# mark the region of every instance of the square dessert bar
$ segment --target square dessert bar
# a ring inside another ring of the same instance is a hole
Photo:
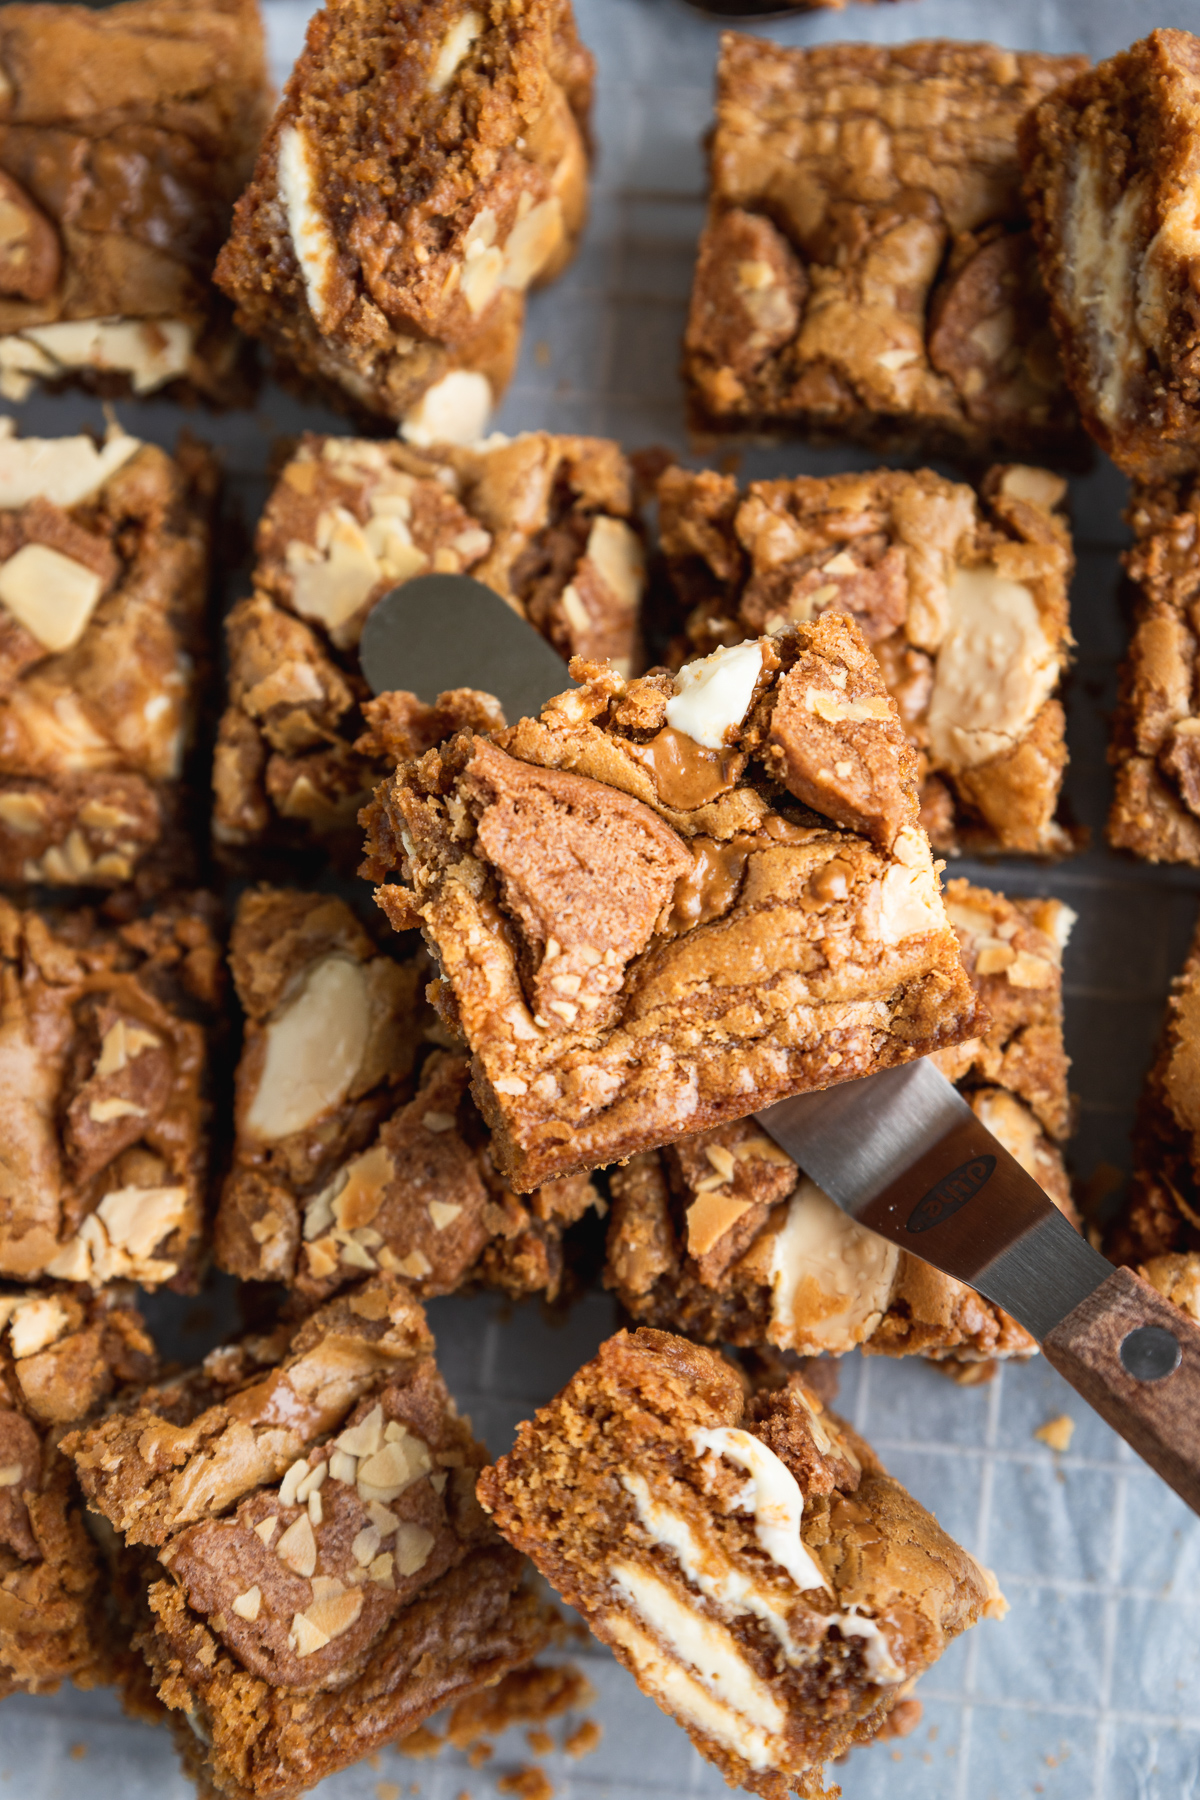
[[[548,1185],[520,1203],[495,1170],[488,1133],[468,1094],[469,1059],[459,1052],[433,1048],[423,1030],[435,1020],[418,1006],[426,969],[382,956],[342,901],[319,895],[264,888],[242,895],[231,937],[229,962],[248,1023],[238,1072],[234,1153],[215,1222],[216,1254],[220,1265],[243,1279],[282,1281],[314,1302],[380,1269],[401,1274],[422,1298],[480,1282],[515,1296],[537,1290],[554,1299],[563,1280],[562,1232],[599,1199],[585,1175]],[[418,1087],[413,1066],[423,1057]]]
[[[190,1289],[198,1277],[207,1185],[208,1124],[206,1023],[214,1019],[222,992],[220,951],[211,926],[212,903],[198,897],[174,903],[120,927],[101,926],[87,910],[60,916],[20,910],[0,899],[0,1188],[5,1204],[0,1231],[0,1277],[28,1281],[45,1276],[99,1287],[118,1278]]]
[[[203,668],[210,512],[217,474],[210,454],[184,441],[175,458],[113,428],[100,446],[87,436],[52,439],[18,438],[0,428],[0,883],[114,888],[131,882],[148,891],[184,880],[195,861],[187,833],[181,778],[193,734],[197,683]]]
[[[1128,518],[1135,539],[1123,562],[1137,590],[1133,632],[1122,667],[1109,756],[1117,774],[1108,824],[1109,843],[1150,861],[1200,864],[1200,699],[1196,676],[1200,618],[1200,478],[1192,475],[1133,482]]]
[[[369,830],[367,876],[401,878],[377,889],[378,902],[399,930],[420,924],[442,971],[432,997],[473,1053],[473,1087],[501,1170],[518,1193],[741,1116],[784,1096],[872,1072],[971,1038],[982,1023],[917,816],[916,764],[875,661],[852,620],[829,613],[810,626],[718,651],[680,672],[627,681],[604,665],[572,662],[580,687],[549,701],[540,717],[490,735],[468,730],[399,769],[363,816]]]
[[[799,1382],[748,1399],[742,1376],[717,1353],[672,1335],[644,1329],[611,1337],[550,1405],[520,1427],[515,1448],[481,1476],[478,1496],[503,1532],[534,1564],[730,1783],[770,1800],[826,1795],[821,1765],[878,1733],[903,1686],[936,1661],[951,1640],[987,1612],[1002,1616],[1004,1605],[994,1581],[881,1466],[866,1444]]]
[[[1200,308],[1193,194],[1200,164],[1200,119],[1196,99],[1200,70],[1200,40],[1184,30],[1163,29],[1069,81],[1040,101],[1021,126],[1025,191],[1067,380],[1086,427],[1117,464],[1131,474],[1150,476],[1184,472],[1200,454]]]
[[[681,1139],[666,1149],[637,1156],[609,1176],[613,1198],[605,1279],[633,1319],[707,1340],[751,1347],[768,1345],[809,1356],[861,1347],[870,1354],[922,1354],[978,1378],[993,1359],[1035,1354],[1034,1340],[996,1305],[861,1226],[843,1213],[751,1119]],[[959,879],[946,884],[946,910],[962,945],[963,962],[991,1019],[977,1037],[935,1057],[986,1126],[1074,1222],[1062,1147],[1071,1126],[1062,1030],[1061,957],[1075,915],[1054,899],[1010,899]]]
[[[659,480],[659,529],[670,575],[685,618],[677,654],[698,653],[833,612],[851,614],[870,643],[918,758],[923,823],[936,849],[1062,854],[1072,841],[1055,817],[1067,757],[1064,708],[1056,695],[1071,648],[1068,591],[1074,556],[1062,506],[1067,484],[1045,470],[1010,464],[990,469],[977,490],[931,473],[884,471],[754,482],[742,493],[732,477],[672,467]]]
[[[536,1655],[551,1635],[549,1610],[522,1585],[523,1559],[500,1539],[475,1500],[475,1480],[487,1454],[458,1415],[434,1362],[434,1343],[421,1309],[400,1279],[381,1276],[323,1307],[289,1336],[214,1352],[198,1376],[148,1390],[92,1428],[64,1440],[90,1507],[110,1523],[129,1550],[146,1545],[145,1626],[139,1639],[190,1774],[230,1800],[284,1800],[417,1727],[427,1715]]]
[[[1200,965],[1200,931],[1198,927],[1182,970],[1173,982],[1155,1058],[1145,1083],[1135,1121],[1132,1178],[1121,1206],[1107,1228],[1103,1248],[1113,1262],[1136,1266],[1163,1294],[1200,1320]]]
[[[227,622],[230,667],[227,709],[220,725],[214,770],[216,839],[228,848],[268,840],[299,845],[353,824],[372,787],[396,762],[394,708],[391,731],[364,731],[364,718],[383,724],[358,666],[357,645],[365,618],[380,596],[412,575],[467,572],[496,589],[563,653],[609,658],[626,675],[641,667],[640,606],[644,582],[643,554],[634,525],[633,473],[615,443],[535,432],[475,449],[446,447],[425,454],[401,445],[308,436],[282,472],[259,526],[253,596],[237,604]]]
[[[137,1670],[126,1629],[115,1609],[102,1553],[84,1523],[73,1467],[58,1447],[65,1429],[88,1422],[116,1390],[144,1383],[154,1373],[154,1352],[139,1316],[113,1288],[98,1296],[65,1284],[0,1295],[0,1559],[3,1599],[0,1603],[0,1694],[54,1692],[66,1678],[84,1688],[115,1681],[125,1686]]]
[[[234,398],[238,342],[209,279],[237,197],[247,181],[271,107],[258,0],[128,0],[100,11],[79,5],[9,4],[0,9],[0,394],[23,400],[37,381],[81,380],[107,394],[146,394],[178,381],[214,401]]]
[[[568,0],[329,0],[314,18],[218,263],[215,279],[236,304],[237,323],[274,349],[281,362],[356,410],[399,422],[416,443],[471,442],[480,437],[517,360],[527,288],[560,274],[572,254],[586,216],[592,59],[579,42]]]
[[[756,37],[728,33],[722,38],[707,223],[700,242],[683,357],[695,422],[702,430],[860,440],[904,450],[983,456],[1003,447],[1025,454],[1071,453],[1079,435],[1076,415],[1062,378],[1020,187],[1016,126],[1025,110],[1087,65],[1082,58],[1013,52],[985,44],[930,41],[886,47],[858,43],[787,50]]]

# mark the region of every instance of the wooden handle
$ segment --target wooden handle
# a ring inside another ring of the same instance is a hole
[[[1200,1327],[1133,1271],[1120,1267],[1044,1338],[1043,1350],[1048,1359],[1091,1405],[1196,1512],[1200,1514]]]

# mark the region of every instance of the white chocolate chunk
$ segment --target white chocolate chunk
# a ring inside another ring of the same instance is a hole
[[[23,368],[34,374],[52,378],[70,370],[85,368],[128,375],[135,394],[144,395],[187,374],[196,335],[195,326],[176,319],[138,320],[116,317],[62,322],[25,329],[18,337],[0,339],[0,368]]]
[[[658,1643],[623,1614],[613,1611],[603,1617],[606,1630],[631,1658],[639,1678],[653,1695],[660,1696],[666,1709],[738,1755],[753,1769],[765,1769],[778,1761],[783,1747],[756,1723],[740,1714],[735,1708],[714,1697],[689,1671],[662,1650]]]
[[[725,747],[728,731],[740,725],[749,707],[762,669],[762,654],[756,640],[720,649],[710,655],[684,666],[675,678],[674,692],[666,707],[667,724],[705,747],[715,750]]]
[[[893,847],[895,861],[883,876],[879,886],[878,935],[885,944],[898,945],[911,936],[946,929],[948,924],[936,872],[925,834],[910,826],[900,832]]]
[[[786,1222],[773,1241],[771,1266],[772,1312],[769,1340],[780,1347],[803,1349],[807,1353],[845,1351],[871,1336],[889,1303],[900,1253],[896,1247],[851,1219],[811,1181],[803,1178],[791,1198]]]
[[[641,545],[635,533],[625,521],[599,514],[591,526],[586,551],[586,559],[591,562],[608,590],[626,610],[632,611],[639,605],[645,582],[645,569]]]
[[[904,1681],[907,1671],[894,1658],[889,1640],[876,1620],[858,1614],[854,1608],[848,1608],[833,1620],[844,1637],[856,1637],[866,1642],[865,1658],[866,1670],[871,1679],[882,1685],[890,1685]]]
[[[484,434],[493,403],[492,389],[485,375],[475,370],[453,369],[427,390],[405,416],[401,426],[401,435],[409,442],[419,447],[427,447],[442,443],[466,445],[476,443]]]
[[[775,1735],[786,1728],[786,1713],[773,1693],[748,1662],[729,1629],[686,1604],[668,1584],[644,1568],[628,1562],[617,1562],[610,1569],[614,1582],[645,1623],[682,1663],[693,1669],[705,1689],[734,1714]]]
[[[258,1085],[246,1114],[246,1128],[251,1135],[272,1143],[309,1127],[344,1100],[359,1072],[369,1036],[370,1014],[367,976],[360,964],[335,953],[311,967],[298,994],[280,1010],[267,1026],[265,1051]]]
[[[48,652],[59,653],[71,647],[81,638],[105,584],[97,573],[58,551],[40,543],[27,543],[0,566],[0,601]]]
[[[756,1536],[763,1550],[788,1573],[801,1592],[818,1587],[829,1588],[830,1583],[799,1537],[804,1500],[794,1476],[780,1458],[765,1444],[748,1432],[732,1427],[695,1431],[692,1441],[698,1455],[710,1450],[744,1468],[750,1476],[750,1508],[756,1517]]]
[[[309,308],[320,329],[328,311],[329,289],[336,272],[337,246],[320,204],[321,183],[309,143],[299,127],[287,124],[280,134],[277,169],[278,188],[285,210],[290,238],[303,276]]]
[[[16,509],[39,497],[64,508],[74,506],[101,486],[142,447],[141,439],[113,430],[99,449],[91,437],[83,435],[55,439],[19,438],[10,434],[0,435],[0,508]]]
[[[27,1299],[19,1302],[13,1312],[10,1327],[10,1345],[14,1359],[19,1361],[46,1348],[59,1338],[69,1325],[69,1316],[59,1301],[53,1297]]]
[[[1003,578],[990,564],[979,568],[957,570],[948,586],[949,620],[936,662],[934,682],[928,713],[931,752],[938,763],[947,769],[973,768],[1011,749],[1026,732],[1059,680],[1059,652],[1045,631],[1032,593],[1026,585]]]

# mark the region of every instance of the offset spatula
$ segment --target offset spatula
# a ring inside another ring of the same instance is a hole
[[[862,1224],[1003,1307],[1039,1341],[1049,1361],[1194,1510],[1200,1513],[1200,1329],[1130,1269],[1115,1269],[1078,1234],[931,1062],[923,1060],[780,1102],[755,1114],[757,1121],[842,1209]],[[430,575],[410,581],[381,600],[366,621],[360,648],[363,670],[373,690],[407,687],[429,702],[449,688],[474,686],[497,696],[510,720],[537,712],[544,701],[571,684],[567,668],[551,647],[492,590],[466,576]]]

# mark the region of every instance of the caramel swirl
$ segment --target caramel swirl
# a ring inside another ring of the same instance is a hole
[[[632,755],[650,774],[662,804],[676,811],[691,811],[712,801],[735,786],[747,759],[744,753],[732,750],[716,751],[708,749],[674,727],[666,726],[645,744],[628,746]]]

